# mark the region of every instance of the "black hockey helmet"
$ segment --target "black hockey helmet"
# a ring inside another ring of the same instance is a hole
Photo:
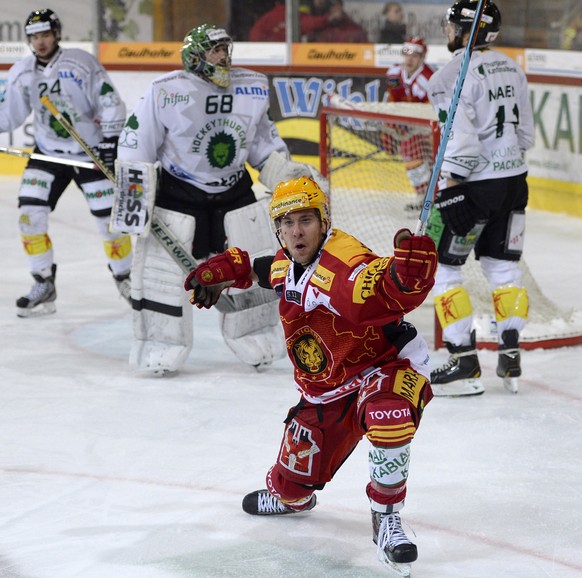
[[[25,21],[25,25],[24,27],[26,36],[28,37],[39,32],[53,31],[58,42],[61,40],[61,22],[55,12],[50,9],[41,9],[32,12]]]
[[[478,0],[459,0],[447,10],[446,21],[455,25],[455,36],[460,39],[465,33],[469,33],[473,24],[478,5]],[[481,21],[478,28],[475,46],[485,46],[493,42],[498,36],[501,26],[501,15],[499,10],[493,2],[486,0]]]

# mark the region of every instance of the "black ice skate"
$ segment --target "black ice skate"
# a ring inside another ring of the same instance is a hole
[[[410,576],[410,564],[416,560],[418,556],[417,547],[408,538],[402,528],[400,516],[399,512],[387,513],[383,513],[372,511],[373,540],[377,547],[377,555],[379,560],[388,566],[399,575],[405,577]]]
[[[517,330],[507,330],[502,332],[502,344],[499,345],[499,350],[497,370],[497,376],[502,377],[506,389],[512,393],[518,393],[518,377],[521,375],[519,340],[519,335]]]
[[[44,275],[42,273],[33,273],[32,275],[35,281],[28,295],[21,297],[16,301],[17,311],[17,316],[23,318],[40,316],[55,313],[56,309],[56,290],[55,283],[56,271],[57,265],[53,264],[50,271],[46,270]]]
[[[308,511],[314,508],[316,504],[316,497],[314,493],[310,500],[301,510],[297,510],[290,508],[273,496],[266,490],[266,489],[254,491],[243,498],[242,507],[245,512],[252,515],[268,515],[266,516],[276,515],[295,514]]]
[[[121,296],[131,305],[131,284],[130,273],[122,274],[118,275],[114,274],[112,270],[110,265],[108,265],[109,269],[111,272],[118,290]]]
[[[431,372],[431,385],[435,396],[454,396],[477,395],[484,393],[484,385],[477,379],[481,374],[480,364],[477,356],[475,330],[471,334],[471,344],[464,346],[455,346],[450,343],[444,342],[450,354],[447,363]]]

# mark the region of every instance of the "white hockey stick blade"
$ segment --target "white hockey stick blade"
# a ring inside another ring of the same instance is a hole
[[[96,166],[92,162],[74,160],[74,159],[63,158],[30,152],[16,148],[0,146],[0,153],[4,153],[10,155],[30,159],[77,167],[96,170]]]
[[[519,385],[518,378],[516,377],[504,377],[503,379],[503,383],[506,390],[513,394],[517,394],[519,389]]]
[[[478,379],[464,379],[445,384],[430,384],[435,397],[459,397],[481,395],[485,391],[483,383]]]

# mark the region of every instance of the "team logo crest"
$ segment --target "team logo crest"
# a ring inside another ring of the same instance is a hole
[[[130,148],[134,149],[137,148],[137,132],[136,132],[139,127],[139,123],[137,118],[135,114],[132,114],[128,119],[120,135],[119,140],[119,146]]]
[[[307,427],[299,423],[294,418],[289,424],[285,432],[280,455],[280,463],[292,472],[305,476],[311,476],[314,470],[314,457],[322,451],[314,438],[314,433]]]
[[[310,334],[304,334],[299,337],[292,346],[292,352],[297,366],[303,371],[310,374],[318,374],[324,371],[328,365],[328,361],[320,344],[314,335]]]
[[[215,168],[223,168],[230,165],[234,160],[236,152],[236,144],[234,138],[230,135],[222,131],[213,136],[210,140],[206,152],[207,158],[211,166]]]

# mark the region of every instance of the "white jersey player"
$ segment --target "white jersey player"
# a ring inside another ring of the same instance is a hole
[[[13,65],[9,72],[4,100],[0,105],[0,132],[12,130],[23,124],[30,113],[34,113],[35,152],[78,161],[90,161],[81,147],[63,128],[39,100],[47,94],[58,110],[74,125],[76,130],[88,144],[96,148],[105,164],[112,167],[115,158],[117,139],[125,121],[126,108],[105,70],[91,54],[79,49],[64,49],[59,46],[61,35],[61,22],[50,8],[31,12],[25,23],[25,31],[33,54]],[[19,194],[20,217],[19,222],[22,241],[35,282],[30,293],[17,301],[17,315],[26,317],[55,312],[56,293],[55,284],[56,265],[53,258],[52,242],[48,233],[49,214],[55,207],[61,195],[72,180],[81,188],[103,239],[109,267],[122,295],[129,300],[129,274],[132,258],[130,236],[111,233],[108,227],[114,192],[112,184],[100,171],[30,159],[24,172]]]
[[[232,40],[224,30],[205,24],[194,29],[186,36],[182,50],[183,69],[168,73],[155,80],[133,110],[121,134],[119,144],[118,176],[136,163],[161,163],[158,191],[146,191],[147,196],[155,194],[155,215],[165,223],[186,247],[191,248],[194,258],[202,258],[224,250],[236,232],[225,230],[225,216],[235,210],[247,210],[236,228],[241,236],[253,237],[252,224],[257,220],[259,209],[245,162],[260,170],[273,152],[289,157],[287,148],[269,117],[269,99],[268,82],[264,75],[247,69],[231,68]],[[182,291],[183,274],[151,235],[138,238],[132,280],[135,339],[130,361],[137,369],[161,374],[176,371],[189,355],[192,345],[192,310]],[[244,361],[252,365],[261,365],[285,354],[276,313],[276,304],[269,295],[273,315],[265,314],[265,324],[274,327],[277,352],[273,352],[270,337],[254,346],[233,350]],[[250,329],[244,319],[221,321],[224,336],[236,339]],[[272,246],[272,235],[267,224],[268,251]],[[255,319],[264,314],[255,311]]]
[[[461,269],[472,249],[490,285],[499,337],[498,373],[510,391],[517,392],[517,379],[520,375],[519,334],[526,322],[528,301],[526,289],[522,286],[519,262],[523,250],[525,211],[528,199],[527,170],[524,153],[534,142],[534,127],[526,77],[519,65],[506,55],[488,48],[500,31],[501,16],[495,4],[487,0],[477,34],[475,47],[463,85],[441,171],[447,187],[439,191],[430,217],[428,230],[438,244],[439,264],[434,292],[436,309],[443,331],[444,340],[451,354],[448,363],[432,372],[431,379],[437,393],[483,393],[481,383],[465,382],[479,377],[481,373],[472,326],[472,308],[469,296],[462,284]],[[442,123],[446,120],[453,90],[478,5],[476,0],[459,0],[448,10],[446,29],[449,50],[454,53],[452,60],[432,76],[429,83],[429,97]]]

